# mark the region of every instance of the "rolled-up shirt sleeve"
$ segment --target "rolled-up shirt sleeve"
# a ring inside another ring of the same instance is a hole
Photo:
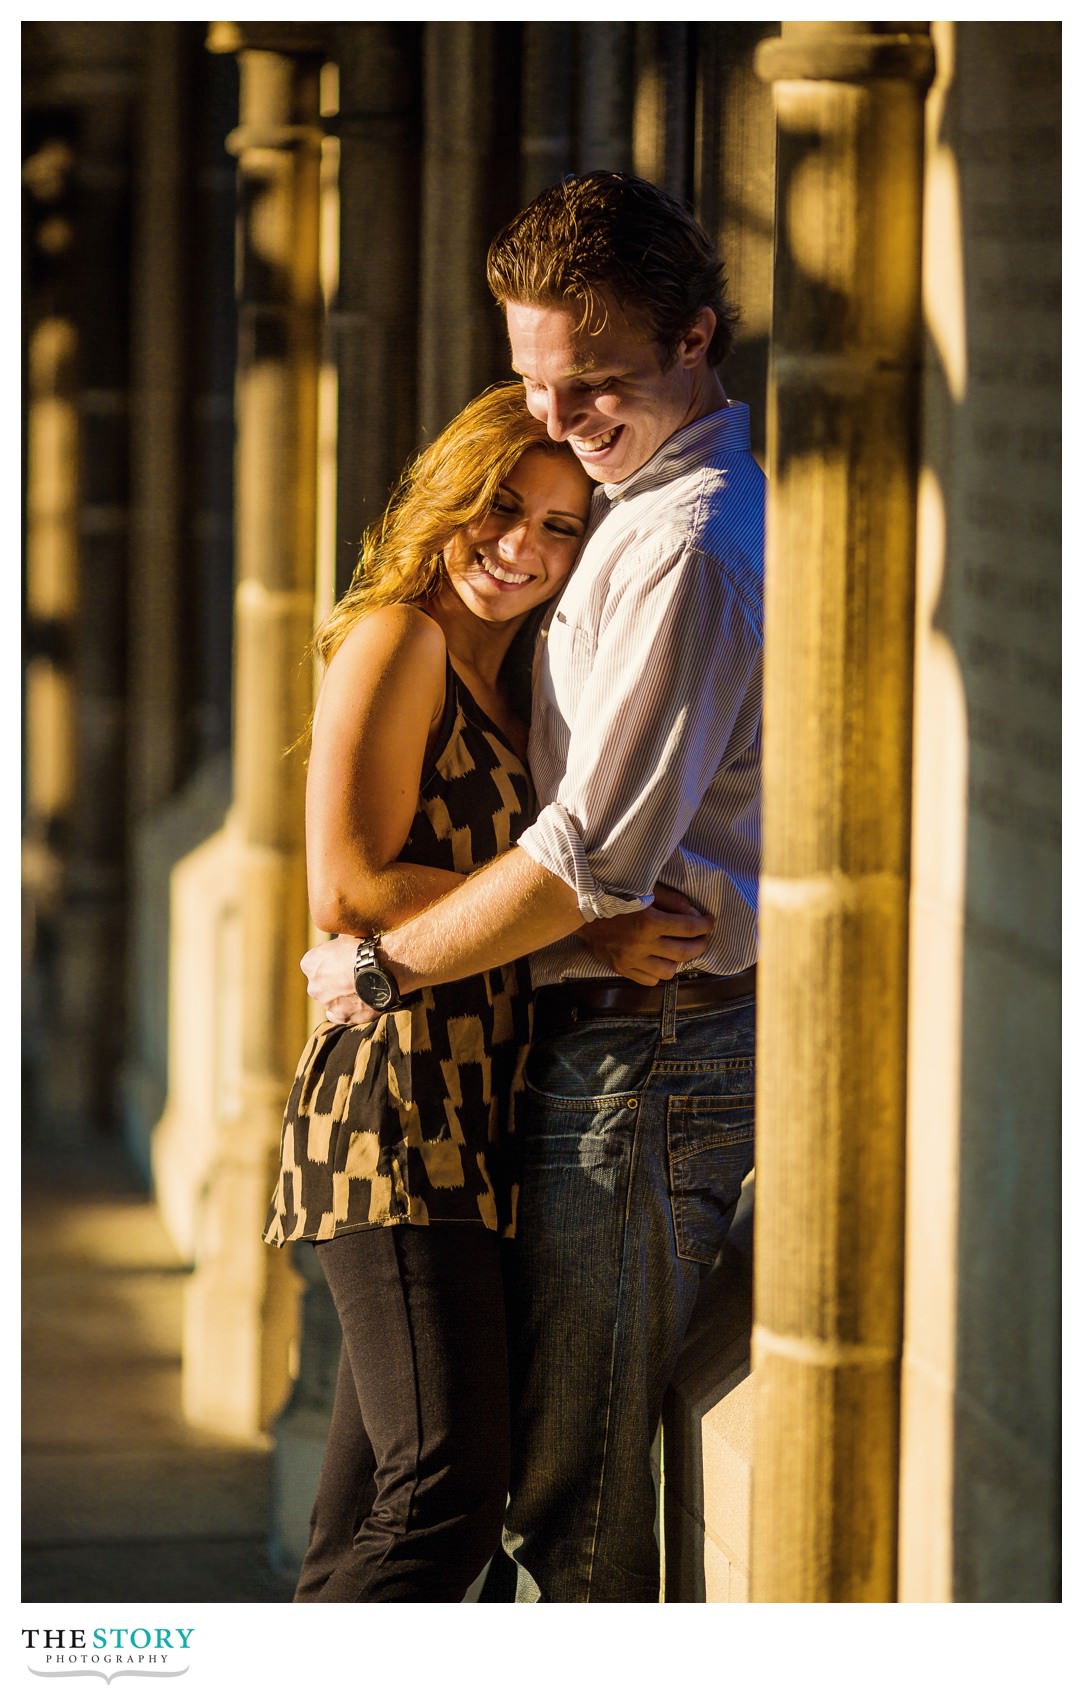
[[[758,613],[742,594],[739,575],[728,573],[724,562],[688,546],[663,548],[650,555],[629,551],[610,581],[597,634],[571,616],[551,629],[549,643],[563,648],[543,660],[558,682],[539,735],[568,739],[562,774],[554,794],[518,842],[532,858],[574,888],[583,919],[592,920],[635,910],[652,902],[653,887],[721,768],[744,753],[758,730],[763,638]]]

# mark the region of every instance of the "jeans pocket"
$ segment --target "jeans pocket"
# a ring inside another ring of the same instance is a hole
[[[587,1100],[567,1100],[528,1089],[520,1155],[524,1177],[546,1171],[572,1171],[612,1191],[627,1170],[638,1110],[638,1097],[622,1095],[605,1096]]]
[[[687,1259],[711,1264],[721,1250],[745,1180],[754,1162],[754,1093],[743,1095],[670,1097],[667,1108],[667,1148],[672,1214],[678,1254]]]
[[[635,1094],[651,1072],[658,1035],[658,1022],[615,1018],[587,1021],[536,1040],[529,1051],[525,1071],[525,1083],[528,1091],[560,1114],[563,1109],[589,1111]]]

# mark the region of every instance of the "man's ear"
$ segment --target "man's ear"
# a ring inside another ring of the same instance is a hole
[[[717,324],[717,316],[711,307],[704,306],[698,311],[678,346],[678,358],[681,364],[687,368],[692,368],[705,361]]]

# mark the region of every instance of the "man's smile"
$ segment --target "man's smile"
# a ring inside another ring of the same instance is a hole
[[[608,449],[622,429],[622,425],[617,425],[594,437],[586,437],[574,436],[569,439],[574,452],[580,455],[590,455],[599,454]]]

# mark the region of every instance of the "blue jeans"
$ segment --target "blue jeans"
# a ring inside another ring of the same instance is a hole
[[[518,1565],[518,1601],[658,1601],[659,1569],[650,1450],[702,1276],[721,1250],[754,1155],[755,1000],[751,997],[705,1012],[677,1014],[668,988],[660,1017],[591,1016],[558,1031],[546,1030],[544,991],[538,1000],[541,1029],[528,1059],[522,1181],[510,1284],[514,1426],[512,1485],[504,1545]]]

